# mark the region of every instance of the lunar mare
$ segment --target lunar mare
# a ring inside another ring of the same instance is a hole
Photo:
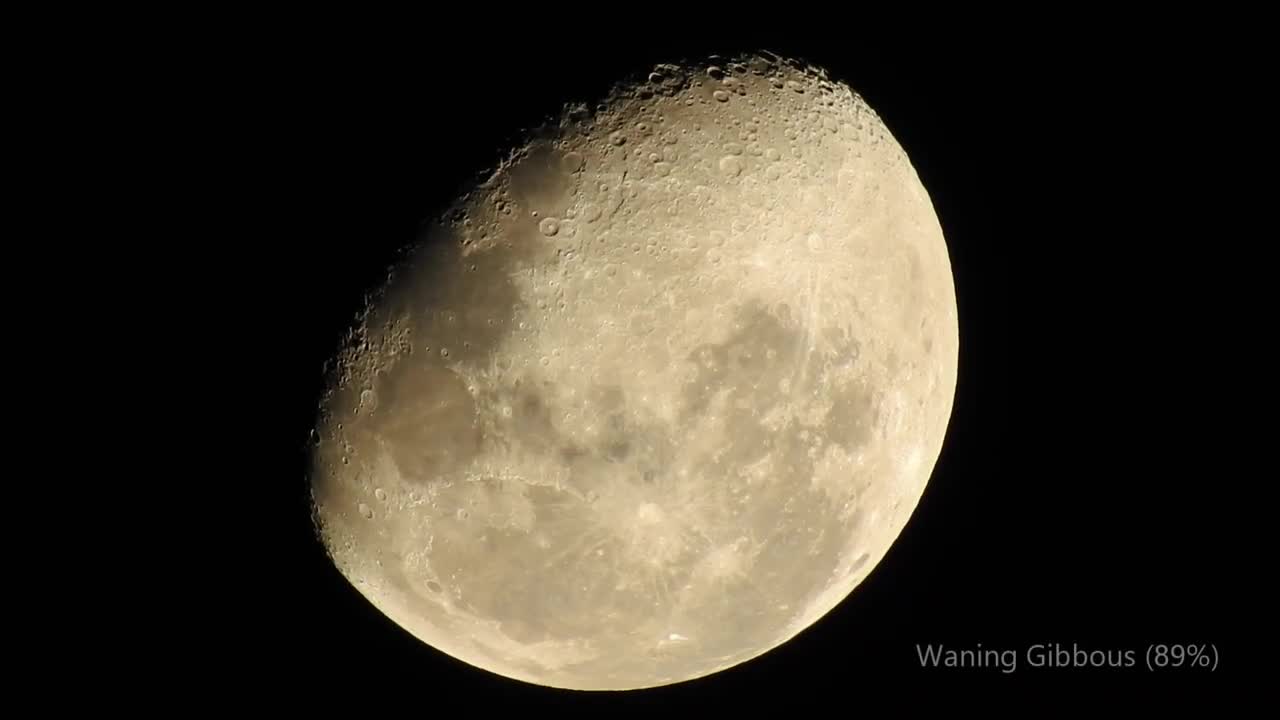
[[[959,326],[947,248],[929,197],[901,146],[862,98],[818,69],[765,54],[726,61],[658,66],[645,82],[622,83],[597,107],[570,106],[461,199],[398,266],[360,317],[323,400],[314,454],[313,495],[318,532],[337,567],[374,605],[418,639],[466,663],[522,681],[564,688],[610,690],[652,687],[704,676],[760,656],[810,626],[845,598],[883,558],[921,497],[942,447],[956,383]]]

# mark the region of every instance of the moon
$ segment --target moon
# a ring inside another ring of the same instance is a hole
[[[311,485],[317,534],[340,573],[379,610],[420,641],[474,667],[527,683],[580,690],[646,689],[710,675],[764,654],[808,628],[846,598],[885,556],[922,496],[942,448],[954,398],[960,335],[947,243],[929,197],[903,148],[860,95],[808,64],[763,53],[656,67],[648,76],[619,82],[601,104],[566,106],[434,220],[360,311],[318,406]]]

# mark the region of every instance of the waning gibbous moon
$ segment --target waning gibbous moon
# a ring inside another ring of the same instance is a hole
[[[561,118],[538,130],[424,235],[361,314],[321,403],[311,482],[318,533],[338,569],[372,604],[419,640],[470,665],[525,682],[562,688],[608,690],[654,687],[708,675],[750,660],[789,640],[843,601],[885,555],[919,500],[941,451],[957,381],[958,319],[949,256],[930,198],[903,149],[864,99],[816,68],[767,54],[658,67],[644,80],[620,83],[599,106],[567,106]]]

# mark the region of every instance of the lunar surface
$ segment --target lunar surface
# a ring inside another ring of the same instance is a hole
[[[882,559],[917,505],[939,455],[953,404],[959,339],[949,254],[931,202],[905,152],[864,99],[814,67],[764,54],[658,67],[646,78],[621,83],[599,105],[566,107],[436,221],[360,313],[318,411],[312,489],[318,533],[339,571],[375,606],[415,637],[462,662],[521,681],[563,688],[616,691],[671,684],[728,669],[785,643],[838,605]]]

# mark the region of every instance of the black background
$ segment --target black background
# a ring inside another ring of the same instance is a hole
[[[259,498],[240,571],[245,591],[229,591],[226,620],[244,634],[237,659],[222,669],[226,690],[409,706],[578,705],[604,710],[620,700],[649,708],[707,701],[727,710],[799,693],[822,702],[905,683],[920,689],[903,700],[914,705],[943,683],[980,681],[986,684],[1182,684],[1210,677],[1203,669],[1151,674],[1141,664],[1150,643],[1216,643],[1224,674],[1247,664],[1228,628],[1243,598],[1235,588],[1236,524],[1228,520],[1255,472],[1235,447],[1259,433],[1226,406],[1240,399],[1235,383],[1247,370],[1222,356],[1240,350],[1229,315],[1211,309],[1222,267],[1242,263],[1241,256],[1211,251],[1241,236],[1219,213],[1223,176],[1188,169],[1206,153],[1203,102],[1231,103],[1231,90],[1180,47],[1132,51],[1105,34],[1046,45],[1043,37],[850,31],[784,27],[758,38],[716,32],[677,34],[608,22],[593,30],[458,20],[453,26],[383,35],[327,25],[322,33],[301,23],[255,41],[251,56],[226,48],[228,104],[210,104],[241,184],[233,193],[252,218],[222,241],[237,257],[236,289],[226,307],[241,334],[230,347],[248,357],[257,386],[251,419],[263,432],[245,475]],[[333,568],[311,530],[307,504],[305,447],[328,360],[388,262],[473,174],[491,165],[519,133],[570,100],[596,98],[616,78],[688,55],[727,54],[756,47],[808,59],[864,95],[907,150],[933,200],[951,251],[961,322],[960,380],[949,434],[936,471],[913,518],[882,563],[843,604],[794,640],[754,661],[699,681],[626,695],[563,692],[531,686],[476,670],[423,645],[371,607]],[[1136,653],[1140,667],[1120,670],[1028,669],[1025,652],[1035,642]],[[922,669],[915,650],[922,643],[1018,650],[1018,671]]]

